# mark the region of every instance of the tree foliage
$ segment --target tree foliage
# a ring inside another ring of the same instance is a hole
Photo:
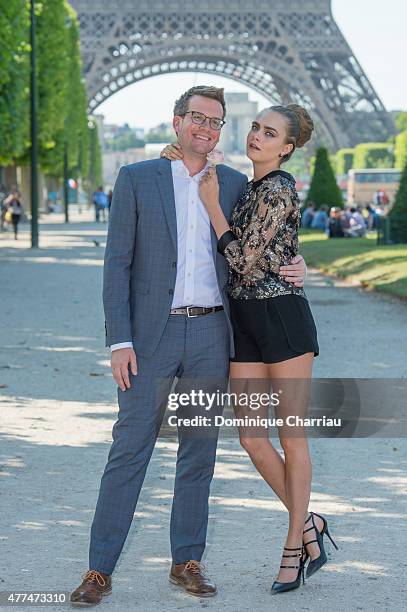
[[[353,168],[354,153],[354,149],[350,148],[344,148],[337,151],[336,156],[336,174],[340,175],[344,175],[348,173],[349,169]]]
[[[407,129],[396,136],[395,147],[395,164],[394,164],[396,168],[403,168],[407,163]]]
[[[400,132],[407,130],[407,113],[406,111],[402,111],[397,114],[395,121],[396,127],[399,133]]]
[[[36,22],[37,40],[38,101],[38,123],[39,127],[38,138],[40,165],[47,174],[61,175],[63,139],[61,132],[63,131],[67,112],[68,74],[69,67],[67,13],[67,6],[64,0],[46,0],[38,4],[38,14]]]
[[[361,143],[355,147],[354,154],[353,167],[357,169],[376,168],[393,168],[393,145],[389,143]]]
[[[64,156],[67,150],[69,173],[77,178],[86,176],[89,168],[89,142],[86,92],[83,78],[79,39],[79,25],[75,12],[66,0],[43,0],[35,3],[36,25],[36,51],[39,164],[45,174],[62,177]],[[29,129],[29,90],[30,86],[29,51],[29,13],[27,0],[0,0],[0,36],[2,51],[0,58],[0,118],[2,128],[0,132],[0,163],[7,164],[17,163],[22,164],[29,162],[30,148]]]
[[[39,80],[39,128],[40,162],[44,171],[52,175],[61,176],[63,172],[63,161],[66,148],[68,159],[68,166],[70,173],[80,177],[80,163],[81,139],[86,138],[87,127],[86,106],[86,94],[82,76],[82,63],[79,44],[79,27],[75,11],[69,5],[66,0],[48,0],[43,3],[38,19],[38,46],[41,51],[38,62]]]
[[[10,165],[16,157],[21,156],[27,146],[28,134],[29,53],[29,16],[27,3],[23,0],[0,0],[0,125],[0,163],[4,165]]]
[[[121,134],[114,138],[105,141],[104,146],[107,151],[124,151],[133,148],[144,147],[146,140],[138,138],[136,134],[130,129],[122,134]]]
[[[93,118],[89,118],[88,125],[89,149],[89,164],[88,181],[90,190],[95,190],[99,186],[103,185],[102,176],[102,162],[101,149],[98,134],[98,127],[96,122]]]
[[[398,190],[396,196],[395,202],[389,214],[391,239],[398,243],[407,243],[407,162],[402,173]]]
[[[315,203],[317,209],[322,205],[336,206],[343,207],[343,201],[342,194],[336,182],[336,178],[331,165],[327,149],[323,147],[317,149],[315,161],[315,165],[310,187],[307,197],[307,202],[311,201]]]

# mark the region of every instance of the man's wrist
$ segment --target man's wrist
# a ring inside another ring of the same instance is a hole
[[[112,344],[110,347],[111,352],[112,352],[119,349],[126,348],[133,348],[133,346],[132,342],[124,342],[120,343]]]

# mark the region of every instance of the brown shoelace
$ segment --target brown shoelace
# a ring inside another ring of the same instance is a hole
[[[90,583],[96,580],[96,582],[100,585],[98,586],[104,587],[106,584],[106,582],[102,575],[97,571],[93,570],[88,570],[83,577],[83,579],[87,581],[86,582]]]
[[[190,570],[192,573],[197,574],[203,572],[204,568],[203,564],[200,563],[194,560],[191,560],[186,563],[184,570]]]

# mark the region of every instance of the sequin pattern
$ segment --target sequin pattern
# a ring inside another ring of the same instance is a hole
[[[229,294],[236,299],[258,299],[290,294],[294,294],[306,297],[304,290],[285,281],[278,273],[280,265],[288,264],[298,252],[298,231],[300,220],[299,198],[295,188],[295,181],[289,174],[281,171],[274,171],[259,181],[249,182],[246,190],[234,209],[231,220],[231,229],[237,238],[229,242],[224,250],[224,255],[228,261],[230,269],[228,287]]]

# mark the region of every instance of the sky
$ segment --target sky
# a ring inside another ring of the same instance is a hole
[[[379,96],[388,110],[407,110],[407,80],[406,73],[407,45],[406,27],[407,21],[407,0],[332,0],[332,11],[336,21],[358,60]],[[112,96],[96,109],[96,113],[104,115],[105,122],[120,125],[126,123],[133,127],[149,128],[171,119],[174,101],[180,93],[197,84],[210,84],[220,87],[224,87],[226,91],[235,91],[248,92],[251,100],[259,101],[259,108],[268,106],[268,100],[245,86],[231,80],[213,75],[198,73],[175,73],[150,78],[126,87]]]

